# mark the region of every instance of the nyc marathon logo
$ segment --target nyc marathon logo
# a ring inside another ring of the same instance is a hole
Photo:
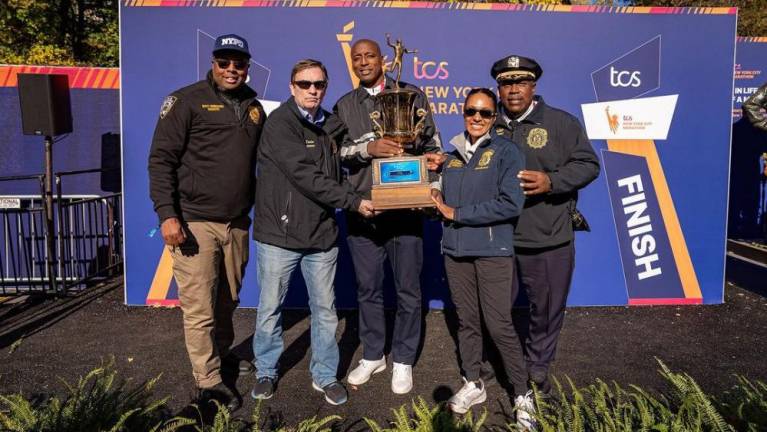
[[[591,75],[594,88],[598,101],[605,101],[637,98],[659,88],[660,84],[660,60],[661,36],[659,35],[634,48],[595,71]]]

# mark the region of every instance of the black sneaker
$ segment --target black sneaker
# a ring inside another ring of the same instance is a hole
[[[241,397],[237,393],[233,391],[223,383],[221,383],[209,388],[202,388],[198,389],[198,404],[204,408],[210,408],[209,406],[214,400],[225,406],[230,412],[234,412],[241,407],[242,403]]]
[[[538,392],[544,397],[548,396],[551,391],[551,384],[549,380],[548,374],[546,371],[538,370],[532,370],[529,375],[531,387],[534,385]]]
[[[251,393],[252,398],[264,400],[269,399],[274,395],[276,379],[271,377],[259,377]]]
[[[348,399],[348,395],[347,391],[343,385],[340,382],[336,381],[321,387],[314,382],[312,382],[313,388],[318,391],[324,393],[327,402],[332,405],[340,405],[346,403]]]
[[[223,372],[230,375],[247,376],[255,371],[255,367],[251,362],[241,358],[231,352],[221,359],[221,367]]]

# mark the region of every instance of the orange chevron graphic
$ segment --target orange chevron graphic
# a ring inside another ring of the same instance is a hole
[[[654,140],[607,140],[608,150],[643,157],[647,160],[648,166],[656,192],[661,212],[668,234],[670,244],[686,298],[691,299],[702,299],[702,292],[690,256],[663,169],[660,162]]]
[[[25,73],[54,74],[64,74],[68,75],[70,88],[98,89],[119,89],[119,68],[74,67],[42,66],[20,65],[0,65],[0,87],[16,87],[18,84],[18,73]]]
[[[178,305],[178,300],[174,299],[167,299],[173,277],[173,273],[172,269],[173,263],[173,259],[168,247],[164,247],[150,289],[147,295],[146,301],[146,305],[174,306]]]
[[[347,33],[354,29],[355,23],[356,22],[352,21],[344,25],[342,33],[336,35],[337,39],[341,44],[341,46],[346,63],[349,75],[352,81],[353,88],[357,88],[359,84],[359,80],[353,72],[351,56],[351,42],[353,38],[353,34]]]

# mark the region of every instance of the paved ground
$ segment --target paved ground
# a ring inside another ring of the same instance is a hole
[[[674,369],[687,371],[709,392],[720,393],[732,385],[734,372],[767,382],[767,282],[764,271],[730,263],[728,278],[751,290],[727,283],[725,304],[713,306],[569,308],[553,373],[571,377],[579,386],[591,383],[597,378],[658,389],[665,388],[653,357],[658,357]],[[113,354],[122,376],[142,381],[163,373],[156,395],[171,395],[170,408],[177,413],[191,400],[193,388],[183,341],[180,310],[122,306],[122,282],[118,281],[91,289],[74,298],[0,305],[0,394],[19,392],[29,395],[42,395],[63,391],[57,376],[72,382]],[[431,402],[445,400],[461,386],[450,314],[433,310],[425,316],[426,339],[415,372],[415,389],[409,396],[396,396],[389,390],[390,368],[359,389],[352,389],[349,404],[330,408],[320,394],[311,389],[309,371],[309,321],[304,311],[292,311],[285,317],[286,351],[281,361],[284,374],[275,397],[264,404],[264,417],[271,424],[295,425],[299,420],[316,415],[340,414],[345,420],[340,430],[364,430],[363,417],[373,418],[382,424],[392,417],[390,411],[419,395]],[[355,312],[342,312],[338,335],[341,346],[340,375],[345,375],[361,356]],[[488,387],[490,424],[503,424],[510,408],[506,394],[495,380]],[[252,310],[236,311],[237,352],[248,356],[256,312]],[[255,378],[246,376],[235,383],[247,402],[238,415],[248,418],[254,403],[247,396]],[[524,311],[519,311],[518,323],[525,323]]]

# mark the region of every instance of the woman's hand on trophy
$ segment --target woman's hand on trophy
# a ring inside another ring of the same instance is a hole
[[[368,154],[374,157],[391,157],[398,156],[404,153],[402,145],[394,141],[384,138],[380,138],[368,143],[367,150]]]
[[[427,167],[428,171],[438,171],[443,163],[447,158],[446,154],[434,153],[426,153]]]
[[[375,214],[375,209],[373,205],[372,201],[363,199],[360,203],[357,210],[360,214],[367,218],[373,217]]]
[[[431,199],[435,204],[437,209],[442,215],[445,219],[453,221],[455,217],[455,208],[449,206],[444,203],[441,193],[438,189],[431,189]]]

